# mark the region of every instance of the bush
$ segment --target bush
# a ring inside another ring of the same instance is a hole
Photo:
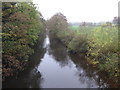
[[[82,52],[86,52],[87,50],[87,39],[86,35],[81,35],[77,34],[79,35],[75,34],[77,35],[75,36],[74,37],[69,43],[68,46],[68,50],[70,51],[74,51],[79,53]]]

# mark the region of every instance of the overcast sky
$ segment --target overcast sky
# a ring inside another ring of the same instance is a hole
[[[118,16],[118,1],[120,1],[120,0],[34,0],[32,1],[36,4],[38,4],[39,10],[42,14],[45,19],[48,19],[56,13],[59,12],[63,13],[67,18],[68,21],[71,22],[84,22],[82,21],[91,22],[97,22],[106,21],[110,21],[112,20],[114,16]]]

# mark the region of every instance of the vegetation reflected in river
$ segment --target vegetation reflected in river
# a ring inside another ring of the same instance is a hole
[[[66,48],[61,44],[60,44],[59,40],[58,43],[56,40],[52,40],[50,41],[51,43],[50,42],[49,54],[53,56],[56,61],[59,62],[60,66],[63,67],[69,64],[67,52]]]
[[[80,81],[83,81],[83,83],[88,82],[92,80],[96,81],[96,83],[97,83],[99,88],[104,87],[108,87],[108,85],[99,77],[102,77],[98,74],[96,73],[100,71],[92,67],[88,64],[87,63],[84,56],[82,55],[78,58],[77,59],[74,55],[70,54],[69,56],[70,56],[72,61],[73,61],[76,66],[77,70],[78,68],[78,73]],[[92,82],[91,83],[92,85]]]
[[[71,65],[74,64],[76,69],[77,69],[76,73],[76,77],[78,77],[81,84],[81,85],[84,84],[82,85],[86,84],[89,85],[85,88],[87,88],[96,87],[100,88],[104,87],[108,87],[108,85],[104,82],[103,82],[102,78],[101,80],[98,74],[97,75],[97,70],[93,70],[95,69],[91,67],[85,62],[85,58],[82,54],[80,58],[75,58],[77,57],[67,52],[66,48],[60,43],[60,41],[54,38],[50,38],[50,45],[49,54],[52,55],[53,55],[54,59],[54,61],[55,59],[57,63],[58,62],[61,67],[69,66],[69,67],[73,66]],[[86,87],[85,86],[81,87],[81,86],[79,87],[84,88]],[[96,83],[97,85],[94,84]]]
[[[40,46],[40,44],[37,45],[35,51],[35,53],[30,57],[30,61],[31,60],[29,69],[26,70],[20,74],[15,79],[14,77],[7,80],[7,82],[4,82],[3,87],[22,88],[96,88],[107,87],[107,86],[99,77],[99,75],[97,75],[96,71],[89,67],[84,60],[84,58],[82,55],[81,58],[76,58],[76,56],[72,55],[69,54],[66,49],[58,40],[51,38],[50,37],[50,41],[48,36],[47,35],[43,46]]]
[[[41,74],[37,69],[38,66],[41,61],[41,57],[42,59],[46,51],[46,48],[43,48],[43,46],[41,46],[41,42],[38,42],[36,46],[35,45],[35,50],[34,54],[30,56],[29,68],[28,68],[24,71],[18,74],[19,75],[15,77],[11,77],[9,78],[4,82],[3,83],[2,87],[5,88],[41,88],[41,84],[39,83],[42,83],[43,79],[41,76]]]

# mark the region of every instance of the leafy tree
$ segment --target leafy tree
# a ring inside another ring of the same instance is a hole
[[[50,18],[52,19],[48,20],[47,24],[48,26],[49,31],[50,29],[50,33],[51,33],[57,36],[57,35],[59,32],[60,31],[65,31],[66,30],[68,25],[66,17],[62,14],[60,13],[55,14],[53,17]]]

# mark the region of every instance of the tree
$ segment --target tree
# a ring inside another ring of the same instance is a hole
[[[52,32],[53,31],[51,30],[55,30],[53,32],[55,32],[55,33],[59,31],[60,30],[66,30],[68,26],[67,20],[65,16],[61,13],[58,13],[56,14],[52,17],[50,18],[52,19],[48,20],[47,25],[49,30]]]
[[[114,22],[112,23],[117,25],[118,23],[118,17],[114,17],[113,21]]]

